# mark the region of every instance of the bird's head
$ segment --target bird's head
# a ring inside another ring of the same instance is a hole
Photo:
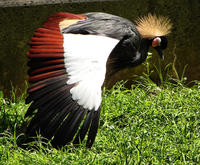
[[[156,50],[161,58],[164,59],[164,56],[162,51],[167,48],[168,41],[166,37],[171,31],[172,25],[167,17],[153,15],[151,14],[147,14],[149,15],[137,19],[136,24],[137,25],[136,27],[142,37],[148,39],[150,44],[149,45],[156,49]]]
[[[166,37],[164,36],[160,36],[162,37],[156,37],[151,40],[150,41],[152,47],[155,48],[162,60],[164,60],[163,50],[167,48],[168,41]]]

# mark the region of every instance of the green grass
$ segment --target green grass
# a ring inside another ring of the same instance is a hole
[[[123,83],[120,83],[110,90],[104,90],[101,115],[99,128],[95,143],[91,149],[85,148],[84,144],[77,148],[70,145],[65,149],[56,150],[49,144],[42,145],[40,137],[35,141],[27,144],[23,143],[24,136],[23,132],[26,121],[23,117],[28,106],[24,104],[24,97],[14,101],[5,100],[0,93],[0,164],[10,165],[21,164],[73,164],[196,164],[200,163],[200,113],[199,109],[200,101],[200,83],[191,88],[184,87],[183,85],[178,85],[166,84],[165,87],[159,87],[154,84],[143,85],[139,84],[134,86],[129,90],[123,87]]]

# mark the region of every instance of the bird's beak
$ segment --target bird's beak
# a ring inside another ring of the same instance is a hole
[[[157,51],[162,60],[164,60],[164,56],[161,48],[159,47],[155,47],[155,48]]]

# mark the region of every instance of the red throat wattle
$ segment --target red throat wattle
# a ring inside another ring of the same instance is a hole
[[[157,37],[153,39],[152,43],[152,47],[155,47],[160,46],[161,40],[159,37]]]

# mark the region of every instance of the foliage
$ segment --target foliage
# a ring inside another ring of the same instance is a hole
[[[90,149],[85,148],[84,144],[79,147],[74,147],[70,144],[64,148],[58,150],[52,147],[50,143],[44,143],[39,135],[34,142],[24,143],[23,139],[26,137],[23,134],[25,120],[24,114],[28,106],[24,104],[24,98],[22,97],[14,102],[5,100],[1,94],[0,103],[0,160],[1,164],[65,164],[198,164],[200,161],[200,118],[199,111],[200,93],[200,83],[197,83],[193,88],[188,88],[178,84],[176,85],[170,83],[164,87],[158,87],[155,85],[136,84],[130,89],[126,89],[121,81],[110,90],[103,90],[103,96],[102,109],[99,129],[94,146]]]

